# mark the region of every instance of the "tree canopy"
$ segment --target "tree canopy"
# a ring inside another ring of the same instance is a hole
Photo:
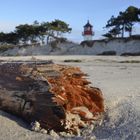
[[[128,32],[130,37],[132,34],[133,27],[135,23],[140,23],[140,9],[136,7],[132,6],[130,6],[123,12],[119,12],[119,15],[116,17],[113,16],[108,20],[106,25],[105,28],[110,29],[108,33],[103,35],[104,36],[108,37],[109,34],[109,37],[116,37],[120,35],[122,36],[120,37],[124,37],[124,33],[127,32]]]
[[[15,31],[13,32],[8,33],[0,32],[0,43],[17,44],[22,43],[27,44],[28,42],[33,43],[40,42],[44,43],[45,42],[45,38],[47,38],[47,42],[61,38],[62,38],[64,33],[70,33],[72,29],[68,26],[70,25],[65,22],[57,19],[56,20],[49,22],[45,22],[39,23],[38,21],[34,21],[33,24],[22,24],[15,27]]]

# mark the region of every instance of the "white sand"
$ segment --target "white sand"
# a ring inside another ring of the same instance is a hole
[[[96,139],[119,140],[125,139],[132,140],[139,140],[140,138],[140,101],[139,103],[140,97],[140,63],[119,63],[122,61],[134,62],[135,61],[140,61],[140,57],[131,57],[109,56],[53,56],[38,56],[37,59],[48,60],[54,60],[54,62],[66,64],[70,65],[79,66],[83,71],[89,75],[89,79],[92,83],[92,85],[100,88],[103,92],[105,98],[106,110],[105,119],[100,127],[95,129],[92,133],[85,133],[84,137],[88,139],[92,136],[96,135]],[[29,130],[23,121],[16,118],[11,115],[8,115],[0,111],[0,140],[32,140],[30,139],[38,140],[53,139],[53,138],[45,134],[36,133]],[[0,60],[28,60],[32,57],[18,57],[10,58],[6,57],[4,58],[0,57]],[[83,61],[80,63],[64,63],[63,60],[67,60],[70,59],[79,59]],[[81,139],[81,137],[78,138]],[[61,139],[63,138],[58,138]]]

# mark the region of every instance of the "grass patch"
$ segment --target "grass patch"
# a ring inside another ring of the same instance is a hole
[[[0,52],[3,52],[9,50],[7,49],[12,49],[16,46],[12,45],[0,45]]]
[[[78,63],[82,62],[82,60],[76,59],[67,59],[69,60],[64,60],[64,62],[69,62],[67,63],[71,62],[75,62]]]
[[[125,61],[121,61],[118,63],[140,63],[140,60],[127,60]]]

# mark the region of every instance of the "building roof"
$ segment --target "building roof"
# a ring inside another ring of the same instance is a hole
[[[85,27],[94,27],[89,23],[89,19],[87,22],[88,23],[83,26]]]

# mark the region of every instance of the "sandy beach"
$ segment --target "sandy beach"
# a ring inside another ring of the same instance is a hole
[[[56,63],[64,64],[69,65],[76,66],[80,67],[82,71],[88,74],[88,79],[93,83],[90,85],[100,88],[102,91],[104,96],[106,109],[106,113],[104,115],[104,119],[101,126],[94,129],[94,131],[88,133],[84,136],[72,138],[70,139],[86,139],[95,138],[99,140],[105,139],[110,140],[118,140],[122,139],[127,140],[139,140],[140,138],[140,101],[139,103],[140,97],[140,57],[136,57],[106,56],[78,56],[38,56],[32,57],[34,56],[24,57],[0,57],[0,61],[2,60],[6,61],[19,60],[23,61],[30,60],[52,60]],[[28,125],[20,119],[4,112],[0,111],[0,140],[29,140],[33,139],[35,140],[62,139],[66,139],[61,137],[52,137],[46,134],[37,133],[30,130]],[[72,62],[64,62],[64,60],[73,60]],[[79,62],[74,62],[74,60],[80,60]]]

